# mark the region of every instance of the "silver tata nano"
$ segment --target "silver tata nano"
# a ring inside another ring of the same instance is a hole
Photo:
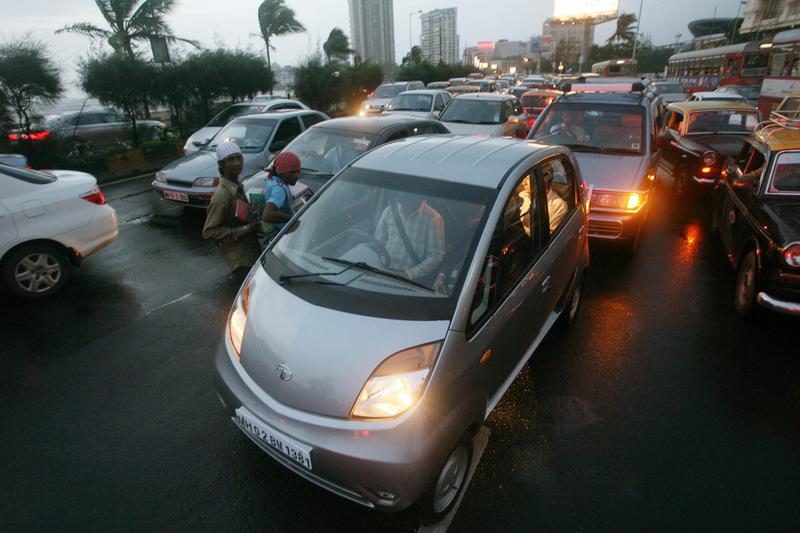
[[[430,136],[409,138],[374,149],[342,170],[289,222],[251,271],[234,302],[215,360],[217,391],[231,419],[263,450],[287,468],[333,493],[368,507],[389,511],[400,510],[419,500],[423,516],[433,520],[449,512],[460,494],[472,459],[471,440],[549,330],[560,319],[567,323],[574,319],[580,302],[583,273],[588,265],[586,195],[575,159],[567,148],[499,138]]]

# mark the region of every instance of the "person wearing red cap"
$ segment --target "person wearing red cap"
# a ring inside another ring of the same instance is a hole
[[[294,201],[290,187],[296,184],[300,176],[301,170],[301,162],[298,156],[291,152],[281,152],[275,158],[266,184],[265,205],[262,217],[263,221],[274,224],[274,233],[281,230],[294,214],[293,203]]]

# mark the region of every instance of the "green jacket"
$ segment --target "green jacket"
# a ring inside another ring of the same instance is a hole
[[[236,199],[246,200],[242,187],[238,184],[223,178],[212,197],[209,204],[205,223],[202,234],[204,239],[211,239],[215,240],[231,271],[235,270],[241,267],[251,267],[256,261],[260,254],[260,250],[255,233],[248,224],[237,219],[235,213]]]

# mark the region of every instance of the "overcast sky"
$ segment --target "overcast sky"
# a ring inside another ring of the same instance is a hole
[[[500,39],[522,40],[541,33],[543,21],[553,13],[553,0],[520,0],[498,3],[482,0],[394,0],[396,50],[398,62],[409,48],[409,13],[453,6],[458,7],[458,29],[461,47],[473,45],[478,41],[494,41]],[[54,35],[54,31],[66,23],[87,21],[105,26],[93,0],[0,0],[1,25],[0,40],[4,41],[17,38],[29,32],[36,38],[45,42],[61,67],[67,84],[72,84],[75,77],[75,61],[89,51],[92,45],[88,38],[66,34]],[[250,35],[258,32],[257,11],[260,0],[183,0],[168,19],[176,35],[196,40],[206,47],[219,45],[264,50],[263,41]],[[274,44],[277,49],[272,56],[274,62],[281,64],[294,64],[324,41],[331,29],[337,25],[350,35],[347,0],[287,0],[307,29],[307,33],[278,38]],[[740,0],[644,0],[640,31],[651,35],[655,44],[674,42],[676,34],[690,35],[686,26],[691,20],[713,16],[716,7],[718,17],[733,17],[736,13]],[[597,26],[595,40],[599,44],[613,32],[614,22]],[[639,0],[620,0],[620,11],[638,13]],[[412,34],[415,44],[419,41],[420,18],[415,14],[412,18]],[[107,49],[107,45],[95,43],[95,47]],[[76,94],[70,86],[69,94]]]

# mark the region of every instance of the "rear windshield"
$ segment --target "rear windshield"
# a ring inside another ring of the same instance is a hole
[[[666,94],[683,93],[685,92],[682,85],[678,84],[656,84],[654,87],[654,91],[658,94]]]
[[[446,107],[440,118],[440,121],[447,122],[473,124],[499,124],[501,121],[502,102],[498,101],[463,99],[455,99]]]
[[[6,176],[34,184],[46,184],[55,182],[56,178],[54,175],[44,172],[28,169],[10,166],[0,162],[0,173]]]
[[[728,133],[749,133],[753,131],[759,122],[759,117],[756,110],[751,112],[738,110],[711,110],[713,111],[694,112],[689,115],[689,125],[687,131],[688,134]]]
[[[213,118],[207,125],[207,127],[223,127],[235,118],[242,116],[254,114],[262,112],[266,107],[262,105],[244,105],[242,106],[231,106],[226,109]]]
[[[390,105],[390,110],[395,111],[417,111],[426,112],[430,111],[433,97],[431,95],[421,94],[400,94],[393,99]]]
[[[553,96],[543,95],[523,95],[521,99],[522,106],[528,108],[543,108],[550,104],[553,100]]]
[[[643,110],[640,106],[592,103],[557,103],[550,106],[529,137],[545,144],[556,144],[565,145],[577,151],[592,151],[614,153],[635,154],[639,155],[644,153],[645,135]]]

